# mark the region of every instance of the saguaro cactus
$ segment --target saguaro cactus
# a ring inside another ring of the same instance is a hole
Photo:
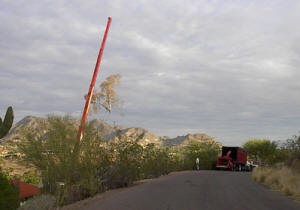
[[[3,138],[6,134],[7,136],[7,134],[12,126],[14,117],[13,110],[11,106],[7,108],[6,114],[3,122],[0,116],[0,138]]]

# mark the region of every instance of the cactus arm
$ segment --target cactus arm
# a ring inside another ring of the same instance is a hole
[[[12,107],[11,106],[7,109],[5,117],[3,123],[1,118],[0,134],[0,138],[4,137],[9,131],[13,124],[14,116]]]

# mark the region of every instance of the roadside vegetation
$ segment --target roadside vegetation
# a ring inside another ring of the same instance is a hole
[[[184,168],[189,170],[194,169],[195,169],[195,162],[196,158],[199,158],[199,163],[201,171],[202,170],[210,170],[215,169],[216,163],[216,161],[221,152],[221,150],[220,146],[214,143],[204,143],[196,141],[192,141],[184,148],[183,148]]]
[[[10,183],[10,180],[2,173],[0,173],[0,209],[7,210],[13,210],[18,208],[20,203],[18,186],[16,186]]]
[[[158,177],[162,175],[166,175],[173,171],[188,170],[194,170],[196,156],[200,158],[200,169],[213,169],[213,165],[220,151],[220,147],[212,143],[203,143],[192,141],[185,147],[177,148],[161,147],[153,144],[141,145],[137,143],[142,136],[128,137],[117,133],[114,141],[107,142],[102,139],[102,135],[89,123],[85,126],[85,133],[83,139],[78,148],[78,154],[74,157],[74,149],[77,139],[78,127],[74,125],[73,120],[69,117],[58,117],[52,116],[47,119],[47,124],[42,124],[34,129],[23,131],[24,139],[19,143],[18,147],[20,153],[24,154],[23,159],[26,163],[33,165],[37,169],[37,173],[32,173],[22,177],[26,182],[36,183],[41,182],[43,186],[42,190],[42,194],[52,196],[41,198],[41,206],[49,198],[51,204],[55,196],[55,206],[61,206],[75,202],[105,191],[111,189],[129,186],[138,180]],[[44,133],[44,135],[36,136],[35,133]],[[23,208],[32,203],[27,201]]]
[[[258,161],[266,165],[273,165],[277,163],[286,161],[287,160],[289,155],[289,151],[285,148],[284,147],[279,145],[278,142],[267,140],[269,139],[262,139],[264,140],[256,139],[251,139],[246,142],[243,146],[243,148],[247,151],[248,157],[248,159],[255,160],[253,161]]]
[[[281,164],[271,167],[261,167],[255,168],[252,175],[254,180],[258,182],[268,186],[275,190],[279,190],[280,191],[285,195],[289,196],[293,196],[297,201],[300,201],[300,173],[290,167],[288,167],[282,164]]]
[[[286,140],[286,142],[280,146],[274,142],[270,142],[269,140],[251,140],[245,143],[244,147],[249,149],[250,156],[253,158],[262,162],[262,165],[254,169],[252,176],[254,180],[265,185],[270,187],[275,190],[281,191],[285,195],[294,197],[298,201],[300,201],[300,136],[295,135],[293,138]]]

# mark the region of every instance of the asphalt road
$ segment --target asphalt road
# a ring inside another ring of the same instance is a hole
[[[96,210],[173,210],[235,210],[243,210],[247,209],[252,210],[300,210],[300,204],[280,194],[279,192],[273,191],[253,181],[249,172],[204,171],[186,171],[176,173],[156,179],[151,180],[136,186],[119,190],[85,204],[79,209]]]

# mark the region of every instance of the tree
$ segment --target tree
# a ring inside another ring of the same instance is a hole
[[[277,145],[275,141],[271,142],[270,140],[266,139],[261,140],[259,139],[251,139],[253,140],[248,140],[243,146],[243,148],[247,151],[248,155],[251,159],[263,161],[261,162],[273,162],[275,158],[276,160],[277,150]]]
[[[100,92],[99,90],[95,90],[92,96],[91,102],[93,110],[93,111],[97,113],[102,108],[111,113],[112,109],[113,106],[119,104],[120,100],[117,95],[115,90],[120,84],[121,75],[119,74],[115,74],[106,78],[106,81],[102,82],[100,86]]]
[[[12,126],[14,118],[14,115],[12,107],[11,106],[7,108],[6,114],[3,122],[0,116],[0,138],[3,138],[6,134],[7,136],[7,134]]]

